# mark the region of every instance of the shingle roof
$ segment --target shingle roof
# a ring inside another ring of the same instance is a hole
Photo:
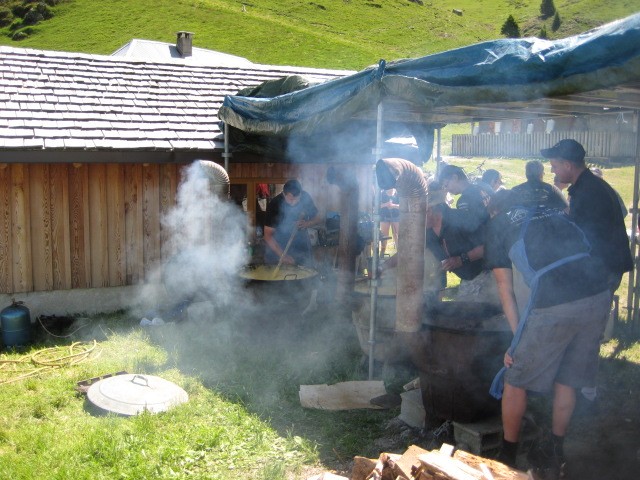
[[[156,63],[105,56],[17,48],[0,46],[0,150],[97,150],[210,151],[223,145],[217,114],[225,95],[232,95],[244,88],[258,85],[262,82],[290,75],[301,75],[313,82],[322,82],[354,72],[254,64],[234,67],[187,65],[181,62],[167,61]]]

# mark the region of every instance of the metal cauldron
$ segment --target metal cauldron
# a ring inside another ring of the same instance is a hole
[[[282,265],[276,273],[276,265],[258,264],[253,264],[245,267],[240,273],[241,278],[245,281],[245,285],[254,295],[259,302],[268,304],[275,302],[298,306],[303,308],[309,303],[312,290],[317,286],[318,272],[312,268],[296,265]]]
[[[91,385],[87,391],[87,405],[91,407],[92,413],[101,414],[113,413],[122,416],[130,416],[148,412],[153,414],[163,412],[188,401],[188,394],[176,384],[157,376],[137,374],[123,374],[105,378]]]

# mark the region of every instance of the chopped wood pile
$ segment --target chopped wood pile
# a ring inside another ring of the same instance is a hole
[[[509,467],[499,462],[479,456],[460,450],[454,450],[453,446],[445,444],[438,450],[429,451],[414,445],[410,446],[402,455],[383,452],[377,460],[363,457],[355,457],[351,478],[339,476],[328,472],[313,477],[306,480],[526,480],[530,478],[528,474]]]

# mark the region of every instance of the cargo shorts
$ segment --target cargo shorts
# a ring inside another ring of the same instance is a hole
[[[563,304],[545,308],[533,309],[525,325],[521,338],[512,355],[514,363],[505,373],[505,383],[534,392],[545,393],[551,390],[554,383],[579,388],[595,385],[599,359],[600,341],[605,328],[610,310],[611,293],[607,290],[593,296]]]

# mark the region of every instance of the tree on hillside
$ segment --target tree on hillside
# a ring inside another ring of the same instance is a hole
[[[509,16],[501,28],[500,33],[504,35],[509,38],[520,38],[521,35],[519,26],[513,16],[509,14]]]
[[[548,18],[552,16],[556,13],[556,8],[554,4],[553,0],[542,0],[540,7],[540,11],[543,17],[544,18]]]
[[[11,12],[8,8],[4,7],[0,7],[0,28],[9,25],[12,21],[13,18]]]
[[[560,27],[562,22],[558,11],[556,11],[551,27],[552,29],[552,31],[556,32]]]
[[[539,35],[539,38],[544,39],[548,39],[548,33],[547,35],[546,25],[543,25],[541,28]]]

